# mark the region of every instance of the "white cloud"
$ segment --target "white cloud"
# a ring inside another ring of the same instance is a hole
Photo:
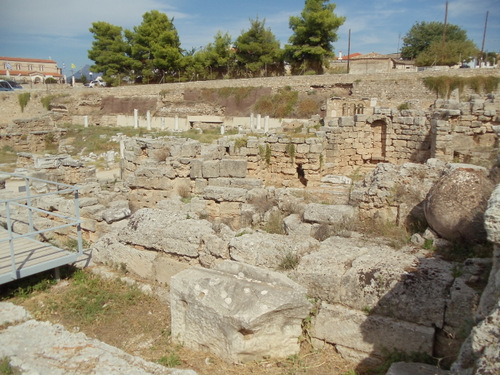
[[[138,25],[142,22],[142,16],[145,12],[156,9],[166,13],[169,17],[184,18],[189,16],[176,10],[175,1],[146,0],[136,1],[103,0],[89,0],[82,2],[55,0],[34,1],[30,0],[7,0],[3,7],[3,13],[9,15],[3,18],[0,29],[7,30],[15,28],[16,32],[24,34],[70,36],[86,34],[91,26],[92,22],[101,21],[128,28]],[[22,27],[18,26],[22,21]]]

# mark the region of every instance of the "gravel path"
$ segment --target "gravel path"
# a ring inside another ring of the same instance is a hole
[[[9,357],[11,366],[18,368],[22,374],[37,375],[49,374],[54,375],[81,375],[85,374],[128,375],[141,375],[145,374],[166,375],[196,375],[196,371],[188,370],[170,369],[155,363],[148,362],[139,357],[133,356],[117,348],[94,339],[90,339],[84,333],[72,333],[68,331],[61,325],[33,320],[30,315],[23,307],[17,306],[9,302],[0,302],[0,353],[0,357]]]

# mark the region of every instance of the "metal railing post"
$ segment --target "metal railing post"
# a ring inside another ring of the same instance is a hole
[[[31,198],[30,187],[29,177],[25,177],[26,200],[26,201],[28,212],[29,232],[32,233],[34,232],[33,215],[31,202]],[[35,239],[34,235],[30,237]]]
[[[75,188],[75,216],[77,220],[76,227],[77,231],[77,235],[78,253],[81,254],[83,253],[83,248],[81,228],[80,212],[79,203],[79,195],[78,190],[79,189]]]
[[[12,277],[13,279],[17,279],[17,272],[15,260],[14,241],[12,230],[11,216],[10,211],[10,206],[7,201],[6,204],[6,209],[7,227],[9,238],[10,255],[12,272]]]

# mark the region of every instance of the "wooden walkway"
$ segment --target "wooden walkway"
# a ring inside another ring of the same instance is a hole
[[[77,252],[70,252],[53,246],[47,243],[37,241],[28,237],[19,237],[15,233],[12,240],[14,248],[14,253],[15,265],[13,270],[12,261],[11,250],[8,231],[0,226],[0,285],[17,279],[62,266],[76,261],[79,255]]]

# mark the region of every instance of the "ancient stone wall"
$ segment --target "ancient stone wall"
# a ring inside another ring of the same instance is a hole
[[[495,131],[500,124],[497,114],[500,110],[500,105],[493,97],[486,99],[476,97],[470,102],[462,103],[450,101],[438,102],[435,110],[427,112],[414,110],[399,110],[375,107],[371,115],[360,114],[330,118],[328,124],[320,129],[304,127],[301,133],[291,134],[278,133],[259,136],[241,134],[221,139],[217,146],[206,146],[186,140],[183,146],[173,146],[173,139],[152,141],[140,140],[140,147],[132,139],[128,142],[123,156],[124,176],[133,174],[140,166],[147,165],[152,168],[172,159],[176,164],[169,164],[169,171],[165,176],[173,180],[180,178],[207,178],[230,177],[213,172],[209,175],[198,175],[193,172],[193,159],[203,159],[205,169],[209,159],[214,163],[226,159],[240,159],[247,163],[246,174],[237,177],[259,178],[266,185],[281,187],[320,187],[322,177],[331,174],[349,174],[359,167],[373,168],[380,162],[399,164],[410,162],[422,163],[431,157],[446,161],[469,161],[473,158],[483,158],[494,151],[498,136]],[[166,183],[149,179],[146,184],[154,190]],[[182,158],[180,163],[175,157]],[[173,150],[179,150],[176,155]]]
[[[139,104],[143,102],[149,106],[156,101],[156,109],[169,108],[171,103],[182,103],[184,91],[189,89],[235,87],[270,87],[275,93],[279,88],[288,87],[303,93],[310,93],[314,91],[321,91],[333,96],[353,97],[358,100],[376,98],[379,106],[396,107],[403,103],[409,102],[416,108],[427,109],[437,97],[424,86],[422,79],[429,76],[449,75],[454,76],[498,75],[498,69],[457,69],[445,71],[401,72],[395,71],[388,73],[366,74],[340,74],[309,76],[288,76],[264,78],[206,81],[152,85],[139,85],[103,88],[89,88],[78,86],[74,88],[64,85],[51,85],[34,88],[25,88],[24,91],[31,93],[31,98],[22,113],[16,93],[0,93],[0,100],[2,104],[2,117],[0,125],[8,123],[14,119],[40,116],[47,113],[40,100],[49,96],[57,98],[58,103],[67,107],[70,114],[76,116],[89,115],[98,116],[103,114],[102,98],[107,97],[121,98],[128,104],[133,97],[141,98]],[[188,107],[179,109],[190,115],[205,114],[206,106],[190,102]],[[120,108],[121,104],[114,103]]]

